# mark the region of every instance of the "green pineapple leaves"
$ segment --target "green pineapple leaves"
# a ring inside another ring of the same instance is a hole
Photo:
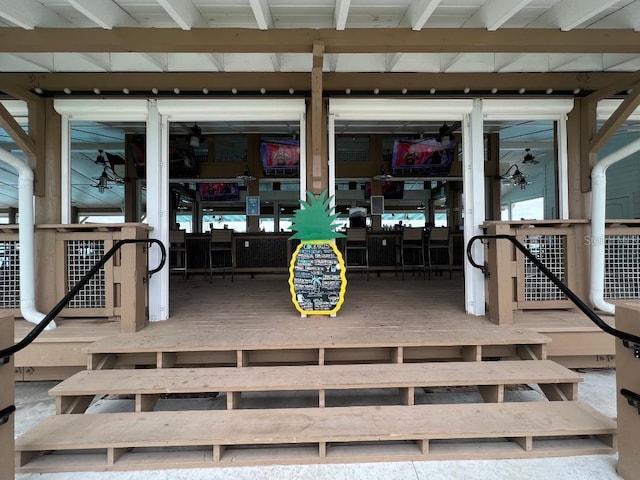
[[[296,232],[290,239],[298,239],[303,241],[326,240],[345,237],[345,235],[334,230],[338,225],[335,221],[339,214],[334,213],[334,207],[330,207],[333,197],[329,197],[326,189],[316,198],[311,192],[307,191],[308,202],[301,200],[300,203],[302,208],[295,210],[291,229]]]

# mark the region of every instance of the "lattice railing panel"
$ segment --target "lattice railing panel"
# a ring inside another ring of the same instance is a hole
[[[20,286],[19,263],[19,242],[12,240],[0,240],[0,309],[15,309],[20,308]]]
[[[523,243],[544,265],[562,281],[566,284],[566,235],[539,234],[537,235],[525,235]],[[566,300],[565,296],[530,260],[524,258],[524,291],[525,301],[545,301]]]
[[[636,299],[640,298],[640,235],[606,235],[605,240],[605,270],[604,297],[610,299]]]
[[[67,275],[66,278],[66,287],[67,291],[71,290],[102,257],[105,252],[105,242],[102,240],[68,240],[65,242]],[[69,304],[67,308],[104,308],[106,303],[106,283],[104,266],[102,267],[74,298]]]

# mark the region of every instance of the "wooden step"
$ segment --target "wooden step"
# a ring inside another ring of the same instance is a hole
[[[135,395],[136,411],[152,411],[161,394],[196,394],[218,392],[226,392],[228,409],[239,408],[241,392],[318,391],[318,406],[326,406],[326,392],[332,390],[353,390],[383,388],[399,388],[401,403],[408,405],[415,404],[415,387],[445,387],[478,386],[485,402],[503,402],[505,385],[538,384],[549,400],[577,400],[577,383],[582,382],[582,377],[550,360],[533,361],[460,362],[391,364],[374,364],[225,368],[197,368],[110,370],[89,370],[81,372],[52,388],[49,393],[56,398],[57,413],[83,413],[96,395]]]
[[[40,472],[98,470],[122,470],[280,464],[362,462],[374,461],[519,458],[592,454],[607,454],[615,452],[616,422],[586,404],[576,402],[527,402],[476,404],[291,409],[158,412],[72,415],[59,415],[50,417],[16,440],[16,461],[19,473]]]
[[[400,363],[407,361],[446,360],[479,361],[485,359],[545,359],[548,338],[529,330],[504,327],[484,327],[477,329],[442,330],[387,328],[383,325],[373,329],[347,328],[340,329],[303,325],[284,329],[242,329],[226,331],[224,335],[206,328],[160,333],[150,327],[134,334],[123,334],[103,339],[89,346],[87,350],[89,354],[88,369],[111,368],[115,366],[154,366],[158,368],[180,366],[239,366],[277,364],[314,364],[383,362]]]

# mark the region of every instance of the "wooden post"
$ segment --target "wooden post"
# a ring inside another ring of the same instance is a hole
[[[147,253],[148,245],[140,243],[124,245],[121,250],[121,321],[121,333],[135,333],[147,325],[146,302],[148,289],[147,272]],[[121,239],[142,239],[147,238],[147,232],[142,228],[124,226],[121,231]]]
[[[513,325],[513,304],[514,294],[512,262],[512,245],[506,240],[490,240],[488,244],[487,265],[489,275],[488,280],[489,291],[488,294],[488,301],[489,319],[494,323],[501,325]],[[510,228],[508,224],[493,223],[489,223],[486,227],[488,234],[510,234]]]
[[[617,472],[626,480],[636,479],[640,470],[640,443],[638,439],[638,432],[640,428],[640,416],[638,408],[629,405],[627,399],[620,394],[620,390],[624,388],[640,395],[640,377],[637,372],[640,367],[640,359],[634,356],[634,350],[623,346],[622,340],[616,339],[616,378],[617,400],[618,444],[618,450],[619,454]],[[615,320],[616,328],[640,337],[640,304],[629,304],[616,305],[616,316]]]
[[[15,449],[14,438],[14,433],[15,429],[14,424],[15,418],[13,413],[8,417],[8,421],[0,426],[0,479],[5,480],[13,479],[15,475],[14,464],[14,453]],[[15,404],[14,383],[14,364],[12,355],[7,364],[2,364],[3,359],[0,358],[0,410]],[[5,317],[0,319],[0,349],[5,348],[13,344],[14,338],[14,317]]]

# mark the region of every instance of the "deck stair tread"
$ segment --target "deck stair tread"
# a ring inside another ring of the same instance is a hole
[[[305,447],[294,463],[317,463],[341,461],[339,448],[353,447],[355,442],[366,442],[343,457],[349,461],[376,460],[394,458],[391,450],[367,452],[368,447],[393,441],[401,459],[478,458],[517,458],[615,452],[616,422],[581,401],[565,402],[530,402],[441,405],[314,408],[257,410],[226,410],[58,415],[49,417],[16,440],[17,462],[19,472],[82,469],[116,470],[139,469],[141,462],[149,461],[147,448],[163,448],[161,456],[170,462],[171,467],[179,466],[184,447],[209,449],[210,456],[194,463],[193,457],[184,457],[189,466],[204,466],[273,463],[273,459],[261,453],[265,448],[284,445],[295,448]],[[88,463],[73,463],[83,453],[95,453],[97,449],[107,450],[103,455],[89,455]],[[460,441],[461,451],[451,450],[452,445],[439,446],[437,441]],[[244,459],[233,456],[238,447],[252,447]],[[489,451],[481,445],[487,442],[498,445]]]
[[[116,394],[200,393],[215,391],[249,391],[382,388],[415,386],[421,387],[491,385],[577,383],[582,381],[582,376],[552,361],[547,360],[525,361],[510,361],[482,362],[456,362],[383,364],[312,365],[264,367],[172,368],[148,369],[86,370],[78,373],[49,390],[51,396],[99,394],[103,395]]]
[[[239,326],[220,335],[215,328],[204,327],[185,331],[166,330],[158,333],[149,328],[135,334],[121,334],[108,337],[93,343],[87,349],[88,353],[112,353],[177,352],[259,350],[276,350],[320,348],[343,348],[435,346],[514,345],[543,345],[549,342],[550,338],[530,330],[506,327],[484,327],[480,329],[431,330],[423,326],[415,329],[379,326],[375,328],[342,328],[337,330],[331,325],[325,327],[299,322],[279,329],[267,328],[256,328],[254,324],[248,330]]]

